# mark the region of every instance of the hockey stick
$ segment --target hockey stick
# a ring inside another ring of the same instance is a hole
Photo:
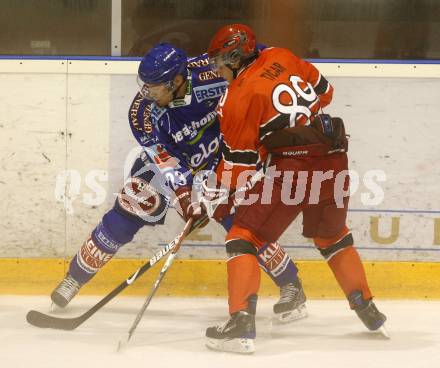
[[[49,315],[33,310],[29,311],[26,317],[27,322],[36,327],[43,328],[49,328],[63,330],[74,330],[92,316],[137,279],[147,271],[174,248],[181,234],[151,258],[148,262],[143,265],[134,273],[113,290],[100,301],[87,311],[79,316],[71,318],[65,318]],[[208,216],[206,215],[194,222],[188,235],[189,234],[207,220]],[[252,179],[261,178],[261,173],[257,172]]]
[[[182,242],[186,236],[190,231],[193,220],[191,217],[186,224],[183,230],[179,235],[175,246],[168,257],[159,274],[150,292],[141,308],[138,313],[133,323],[128,332],[127,337],[125,341],[120,340],[117,347],[117,351],[120,351],[121,348],[128,343],[137,327],[142,317],[159,287],[167,271],[173,262],[176,255],[180,247]]]
[[[118,342],[117,351],[118,351],[129,342],[145,312],[155,294],[159,287],[166,273],[172,264],[177,253],[180,248],[181,244],[185,237],[190,231],[193,219],[191,217],[186,224],[184,229],[178,237],[180,238],[171,253],[168,257],[161,270],[150,292],[141,308],[138,313],[127,334],[125,341],[121,340]],[[247,182],[244,186],[237,189],[231,191],[230,196],[234,196],[238,193],[250,189],[259,180],[264,177],[264,170],[258,170]],[[241,198],[239,202],[241,202]]]
[[[182,232],[173,240],[151,258],[148,262],[143,265],[134,273],[113,290],[95,305],[83,314],[79,316],[71,318],[62,318],[49,315],[33,310],[29,311],[26,316],[27,322],[36,327],[43,328],[49,328],[63,330],[73,330],[75,329],[87,320],[137,279],[147,271],[168,253],[178,246],[182,240]],[[191,227],[189,231],[187,229],[188,235],[207,219],[207,216],[205,215],[194,223]]]

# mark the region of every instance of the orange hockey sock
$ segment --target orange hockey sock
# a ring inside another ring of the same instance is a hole
[[[229,313],[231,314],[248,308],[248,297],[254,294],[257,294],[260,284],[260,268],[256,256],[251,254],[243,254],[230,258],[227,263],[229,303]]]
[[[352,291],[359,290],[362,292],[364,299],[370,299],[372,296],[367,281],[363,265],[357,251],[352,245],[343,249],[332,256],[328,261],[328,263],[344,293],[347,297]]]

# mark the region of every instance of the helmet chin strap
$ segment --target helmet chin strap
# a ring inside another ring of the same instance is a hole
[[[238,72],[240,68],[232,68],[230,64],[225,64],[225,66],[229,69],[230,69],[233,74],[233,79],[236,79]]]
[[[239,64],[238,68],[232,68],[231,64],[225,64],[226,67],[232,71],[233,75],[233,79],[236,79],[237,75],[238,75],[239,71],[243,70],[250,64],[258,57],[258,53],[256,53],[251,56],[245,59],[242,58],[239,63]]]

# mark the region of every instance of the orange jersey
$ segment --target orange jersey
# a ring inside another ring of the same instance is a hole
[[[318,113],[319,109],[329,104],[332,98],[333,88],[314,66],[296,56],[287,49],[279,48],[269,48],[261,51],[257,59],[239,73],[236,79],[232,81],[219,103],[217,110],[220,121],[220,128],[224,139],[223,158],[217,169],[217,178],[225,186],[230,188],[241,187],[249,174],[255,170],[257,162],[263,162],[268,154],[259,142],[276,130],[294,126],[298,124],[304,125],[312,115]]]

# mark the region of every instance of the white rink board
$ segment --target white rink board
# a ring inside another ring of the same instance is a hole
[[[136,77],[119,66],[114,73],[87,74],[97,68],[95,61],[84,73],[77,65],[70,73],[27,70],[22,73],[10,68],[3,71],[0,64],[0,186],[0,227],[2,257],[71,257],[112,203],[124,177],[124,163],[128,154],[136,145],[127,122],[128,108],[137,89]],[[377,260],[440,261],[440,183],[438,138],[440,134],[439,116],[440,82],[439,78],[363,77],[344,77],[339,71],[328,78],[335,87],[334,101],[327,112],[343,117],[351,135],[349,155],[352,169],[357,171],[361,179],[359,189],[352,197],[349,222],[364,259]],[[167,215],[166,227],[143,228],[132,243],[120,251],[122,257],[147,257],[163,243],[170,241],[183,225],[173,211]],[[214,225],[209,225],[182,250],[182,256],[189,258],[224,258],[223,231]],[[302,219],[298,219],[280,239],[295,259],[322,259],[308,240],[300,236]],[[376,182],[383,188],[384,200],[380,204],[367,205],[361,195],[368,196],[372,192],[362,181],[371,169],[384,171],[386,182]],[[69,170],[66,188],[57,177],[65,170]],[[375,220],[379,230],[374,232]],[[66,207],[61,201],[67,197]],[[129,70],[135,69],[129,61]]]

